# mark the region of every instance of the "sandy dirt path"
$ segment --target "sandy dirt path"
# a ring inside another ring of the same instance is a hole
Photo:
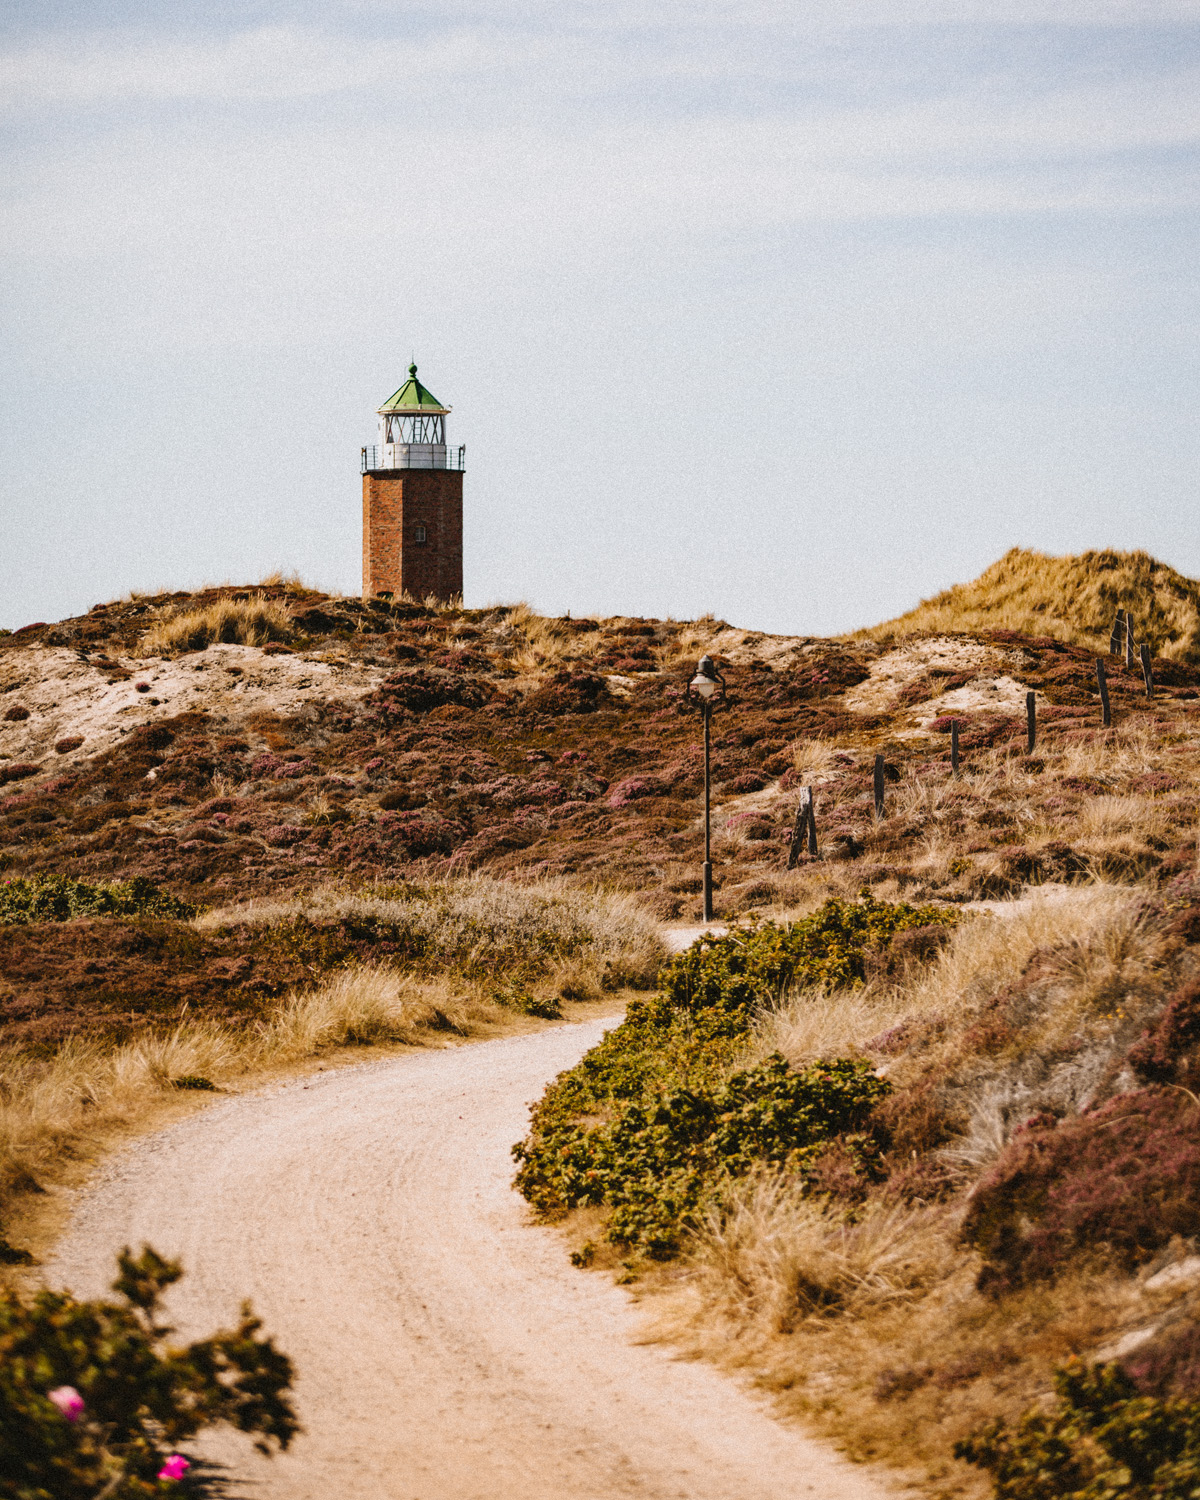
[[[448,1050],[407,1055],[310,1077],[223,1102],[126,1150],[81,1197],[48,1279],[90,1296],[107,1289],[117,1247],[144,1241],[184,1261],[187,1277],[173,1292],[169,1308],[182,1333],[195,1337],[233,1319],[239,1298],[248,1295],[298,1369],[297,1400],[307,1431],[284,1457],[262,1461],[237,1434],[214,1435],[202,1447],[206,1458],[229,1465],[232,1495],[277,1500],[605,1500],[618,1496],[648,1500],[872,1500],[892,1492],[883,1481],[769,1417],[758,1400],[709,1367],[677,1361],[660,1347],[635,1344],[638,1312],[606,1276],[575,1271],[554,1232],[532,1225],[512,1185],[511,1143],[524,1132],[527,1102],[598,1039],[610,1019]]]

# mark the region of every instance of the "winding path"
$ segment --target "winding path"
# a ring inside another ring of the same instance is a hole
[[[775,1422],[755,1398],[714,1370],[635,1342],[637,1315],[628,1297],[605,1276],[572,1270],[557,1235],[531,1224],[511,1184],[510,1144],[524,1132],[527,1105],[613,1023],[596,1021],[442,1051],[417,1052],[313,1076],[218,1103],[121,1153],[82,1196],[48,1276],[84,1296],[106,1291],[117,1247],[144,1241],[184,1261],[187,1277],[173,1292],[169,1308],[182,1333],[195,1337],[233,1319],[239,1298],[248,1296],[298,1368],[297,1401],[307,1430],[287,1455],[264,1461],[236,1433],[210,1436],[204,1456],[229,1466],[231,1495],[277,1500],[737,1500],[881,1500],[893,1490],[812,1440]]]

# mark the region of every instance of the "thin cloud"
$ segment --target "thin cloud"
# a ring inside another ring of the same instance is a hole
[[[551,24],[592,29],[747,28],[784,25],[809,32],[863,28],[897,28],[932,25],[987,26],[1067,26],[1092,27],[1188,24],[1200,21],[1200,0],[806,0],[802,8],[793,0],[661,0],[651,8],[635,0],[490,0],[459,0],[454,13],[462,19],[497,21],[532,26]],[[398,14],[397,0],[347,0],[333,13],[345,17],[393,18]]]
[[[459,79],[537,60],[537,43],[509,41],[471,29],[456,29],[417,43],[383,39],[369,45],[296,27],[263,27],[221,38],[187,41],[118,39],[110,36],[57,38],[0,57],[0,97],[13,110],[35,105],[94,104],[136,101],[279,100],[311,98],[334,93],[363,93],[394,82]]]
[[[922,5],[826,4],[821,0],[799,12],[790,4],[731,9],[723,4],[676,5],[627,13],[613,7],[518,8],[459,5],[421,34],[391,35],[394,6],[371,9],[381,30],[373,36],[345,29],[346,10],[334,8],[319,25],[300,21],[212,34],[100,31],[45,32],[0,54],[0,107],[9,111],[182,101],[221,103],[282,101],[414,92],[469,81],[507,82],[509,100],[594,96],[625,90],[640,91],[639,114],[651,102],[670,113],[672,86],[680,86],[676,104],[686,107],[688,81],[763,91],[785,87],[814,92],[844,72],[860,80],[871,73],[874,53],[888,60],[888,93],[922,90],[933,34],[951,38],[942,55],[954,60],[953,37],[991,36],[1002,53],[1004,33],[1041,28],[1048,37],[1076,28],[1191,26],[1200,25],[1200,0],[1147,0],[1023,7],[998,0]],[[439,97],[439,110],[458,116],[470,100],[452,92]],[[1028,84],[1026,52],[1013,85]],[[972,75],[968,52],[958,63],[962,76]],[[1002,64],[997,78],[988,72],[986,85],[1004,84]],[[1172,72],[1169,56],[1160,71]]]

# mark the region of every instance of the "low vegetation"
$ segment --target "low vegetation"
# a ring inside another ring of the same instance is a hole
[[[469,872],[603,881],[633,892],[660,919],[696,913],[703,764],[696,717],[683,697],[698,654],[715,653],[730,690],[713,723],[714,851],[724,913],[777,913],[870,884],[879,896],[919,901],[1008,896],[1030,881],[1147,878],[1172,860],[1200,822],[1200,789],[1193,767],[1199,700],[1190,661],[1153,633],[1156,699],[1146,700],[1140,671],[1108,657],[1115,729],[1100,730],[1092,645],[1108,643],[1089,626],[1083,646],[990,623],[979,638],[906,633],[836,642],[765,636],[715,621],[547,618],[522,605],[477,610],[329,596],[283,579],[100,605],[81,618],[19,631],[0,644],[0,869],[23,878],[42,872],[91,882],[142,877],[196,906],[288,897],[349,873],[357,882]],[[189,616],[233,620],[259,604],[275,612],[281,637],[256,648],[213,639],[155,661],[138,655],[147,633]],[[820,860],[786,868],[798,785],[815,786]],[[1120,598],[1150,630],[1160,568],[1132,572]],[[870,779],[877,749],[888,761],[887,818],[875,821]],[[1034,756],[1025,755],[1024,690],[1037,692],[1040,735]],[[954,779],[948,764],[950,722],[959,723],[964,775]],[[1126,576],[1095,561],[1069,563],[1094,581]]]
[[[243,1305],[237,1326],[181,1347],[171,1339],[173,1330],[163,1322],[162,1292],[182,1276],[182,1268],[145,1247],[139,1257],[122,1251],[113,1288],[120,1301],[81,1301],[64,1292],[42,1291],[28,1301],[0,1291],[0,1491],[21,1500],[141,1500],[175,1491],[192,1464],[176,1449],[200,1431],[221,1423],[254,1436],[263,1453],[286,1448],[300,1429],[289,1395],[293,1367],[267,1336],[248,1303]]]
[[[194,908],[160,889],[144,877],[135,877],[125,882],[88,882],[42,873],[29,878],[10,878],[0,882],[0,925],[32,924],[86,917],[147,917],[186,919],[194,916]]]

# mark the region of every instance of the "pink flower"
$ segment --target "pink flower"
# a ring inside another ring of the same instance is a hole
[[[76,1389],[70,1386],[63,1386],[48,1393],[48,1399],[56,1406],[67,1421],[75,1422],[83,1412],[85,1403]]]
[[[190,1465],[189,1461],[180,1455],[176,1454],[168,1457],[163,1467],[158,1473],[157,1478],[164,1480],[176,1481],[183,1478]]]

